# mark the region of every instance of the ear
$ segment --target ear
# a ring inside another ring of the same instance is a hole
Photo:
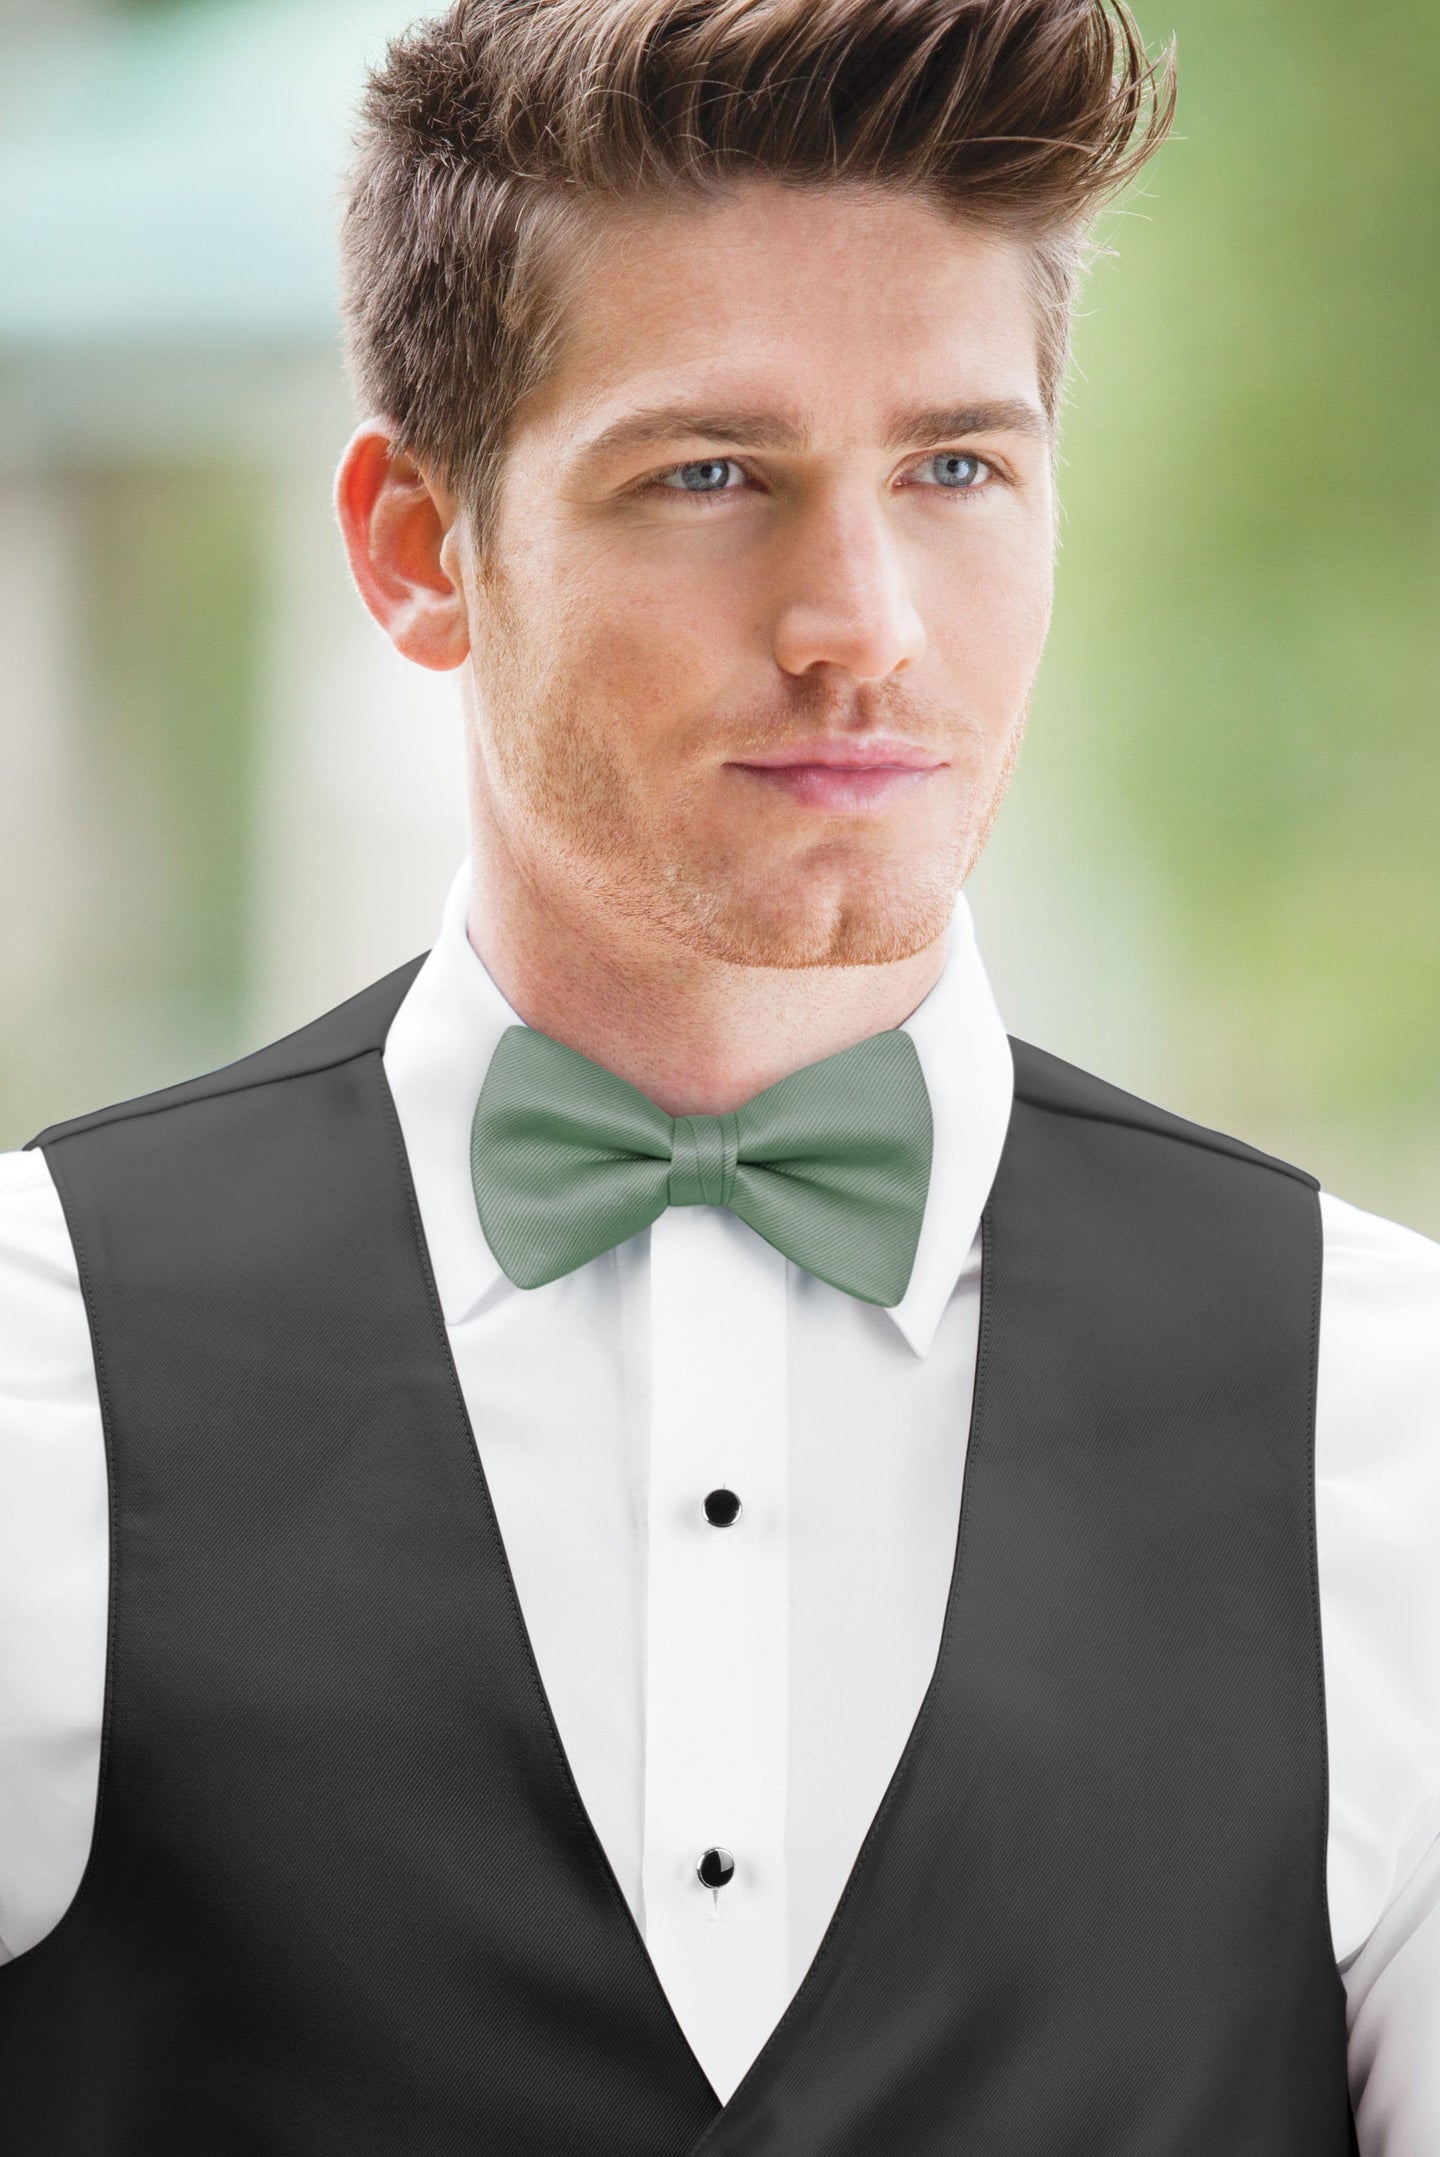
[[[336,477],[335,504],[353,577],[367,607],[405,658],[440,672],[462,666],[471,648],[463,595],[446,566],[446,540],[456,520],[457,505],[443,488],[428,480],[412,457],[396,448],[394,428],[379,418],[361,424],[347,446]]]

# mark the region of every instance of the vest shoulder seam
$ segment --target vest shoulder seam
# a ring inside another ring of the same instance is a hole
[[[1320,1180],[1307,1170],[1233,1136],[1186,1119],[1097,1078],[1083,1070],[1012,1036],[1012,1050],[1016,1052],[1015,1099],[1040,1112],[1135,1131],[1214,1154],[1287,1177],[1318,1193]],[[1055,1098],[1022,1065],[1038,1057],[1062,1076],[1071,1073],[1086,1084],[1100,1088],[1109,1099],[1099,1103]]]
[[[374,1051],[382,1051],[393,1018],[428,953],[421,953],[313,1020],[214,1069],[47,1125],[19,1150],[36,1150],[124,1121],[151,1116],[200,1101],[244,1093],[277,1082],[333,1070]]]
[[[1016,1098],[1040,1112],[1137,1131],[1146,1135],[1216,1153],[1248,1165],[1273,1171],[1317,1188],[1319,1180],[1298,1166],[1250,1148],[1242,1141],[1217,1144],[1202,1135],[1203,1127],[1197,1127],[1195,1135],[1181,1130],[1165,1130],[1125,1116],[1072,1106],[1044,1099],[1017,1086]]]
[[[367,1043],[319,1063],[300,1063],[289,1069],[256,1075],[227,1084],[207,1087],[203,1081],[213,1074],[181,1083],[173,1098],[156,1100],[147,1095],[112,1104],[38,1133],[22,1150],[29,1150],[83,1135],[117,1121],[137,1120],[188,1106],[199,1101],[247,1092],[294,1079],[318,1074],[380,1051],[382,1044]]]

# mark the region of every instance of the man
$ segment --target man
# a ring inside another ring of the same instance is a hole
[[[1126,13],[1099,0],[469,0],[398,43],[373,83],[345,233],[350,348],[367,418],[344,455],[336,499],[359,590],[402,653],[463,680],[472,843],[431,952],[228,1069],[52,1127],[5,1161],[1,1455],[17,1536],[0,1716],[15,1807],[0,1885],[0,2146],[22,2152],[831,2157],[1431,2155],[1440,2140],[1440,1251],[1325,1195],[1304,1172],[1158,1110],[1003,1035],[960,897],[1013,769],[1051,609],[1056,409],[1087,222],[1165,133],[1172,97]]]

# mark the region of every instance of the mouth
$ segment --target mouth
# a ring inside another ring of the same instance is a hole
[[[903,740],[883,737],[822,738],[733,762],[727,767],[746,774],[753,782],[785,792],[793,799],[809,807],[851,813],[877,809],[920,786],[947,767],[944,759]]]

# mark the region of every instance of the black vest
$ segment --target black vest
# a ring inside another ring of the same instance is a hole
[[[300,1031],[225,1069],[40,1133],[77,1252],[103,1404],[111,1506],[110,1620],[97,1831],[78,1894],[53,1932],[0,1971],[0,2157],[1353,2157],[1343,2010],[1325,1903],[1327,1773],[1313,1519],[1313,1435],[1321,1228],[1314,1180],[1016,1043],[1016,1107],[983,1226],[982,1337],[960,1527],[939,1657],[917,1719],[815,1958],[771,2037],[723,2108],[680,2029],[571,1775],[528,1638],[448,1346],[380,1048],[418,958]]]

